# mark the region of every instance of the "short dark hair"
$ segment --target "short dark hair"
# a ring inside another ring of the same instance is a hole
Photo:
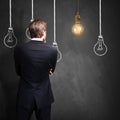
[[[47,25],[48,24],[44,21],[40,19],[36,19],[32,21],[31,23],[30,21],[29,28],[30,34],[32,39],[33,38],[36,37],[34,38],[38,37],[42,37],[43,33],[43,31],[46,31]]]

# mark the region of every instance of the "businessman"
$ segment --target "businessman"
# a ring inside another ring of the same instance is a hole
[[[37,120],[50,120],[51,118],[51,105],[54,101],[54,99],[51,87],[50,80],[49,76],[54,72],[56,64],[57,56],[57,49],[51,46],[46,43],[46,30],[47,26],[46,22],[43,21],[39,19],[36,19],[29,24],[29,29],[31,37],[31,39],[29,42],[19,45],[16,46],[14,50],[14,58],[15,62],[16,72],[20,77],[19,85],[18,90],[17,99],[16,104],[17,102],[16,108],[17,114],[17,120],[30,120],[32,114],[34,110]]]

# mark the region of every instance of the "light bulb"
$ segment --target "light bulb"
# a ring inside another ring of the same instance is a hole
[[[29,28],[27,28],[26,31],[26,37],[31,40],[30,31],[29,33]]]
[[[99,56],[102,56],[106,54],[107,52],[107,46],[105,45],[104,40],[102,35],[100,35],[99,37],[98,35],[98,40],[96,44],[94,45],[93,49],[95,54]]]
[[[82,25],[80,23],[80,16],[78,11],[77,14],[75,16],[75,23],[72,28],[72,32],[76,35],[81,35],[83,33],[84,29]]]
[[[72,32],[76,35],[81,35],[82,34],[84,30],[83,26],[79,23],[75,23],[77,24],[74,24],[72,28]]]
[[[17,44],[17,39],[14,34],[14,31],[12,27],[9,27],[8,29],[8,33],[7,34],[4,38],[4,43],[6,47],[11,48],[15,47]]]
[[[57,49],[58,53],[57,60],[57,62],[60,62],[62,58],[62,54],[58,47],[57,42],[54,41],[53,43],[53,47]]]
[[[27,38],[31,40],[31,38],[29,28],[27,28],[25,33]],[[29,21],[32,22],[34,21],[34,18],[33,18]]]

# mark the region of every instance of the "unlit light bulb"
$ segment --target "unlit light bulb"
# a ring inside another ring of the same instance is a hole
[[[30,31],[29,33],[29,28],[27,28],[25,34],[26,32],[26,37],[31,40]]]
[[[17,39],[14,34],[14,31],[12,27],[9,27],[8,29],[8,33],[7,34],[4,38],[4,43],[6,47],[11,48],[15,47],[17,43]]]
[[[101,34],[99,37],[98,35],[98,40],[96,44],[94,45],[93,49],[95,54],[99,56],[102,56],[106,54],[107,52],[107,47],[104,42],[103,37]]]
[[[31,39],[29,28],[27,28],[25,33],[27,38],[31,40],[32,38]],[[30,21],[31,22],[35,21],[34,20],[33,17]]]
[[[54,41],[53,43],[53,47],[57,49],[58,53],[57,60],[57,62],[60,62],[62,58],[62,54],[58,47],[57,42]]]

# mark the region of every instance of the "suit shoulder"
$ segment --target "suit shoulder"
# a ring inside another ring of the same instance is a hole
[[[20,52],[22,49],[26,48],[26,44],[24,43],[16,45],[16,47],[14,49],[15,52],[18,51]]]
[[[57,52],[57,48],[51,45],[47,45],[52,52]]]
[[[22,43],[17,45],[16,47],[17,49],[21,49],[25,47],[28,47],[26,46],[30,43],[28,42],[24,43]]]

